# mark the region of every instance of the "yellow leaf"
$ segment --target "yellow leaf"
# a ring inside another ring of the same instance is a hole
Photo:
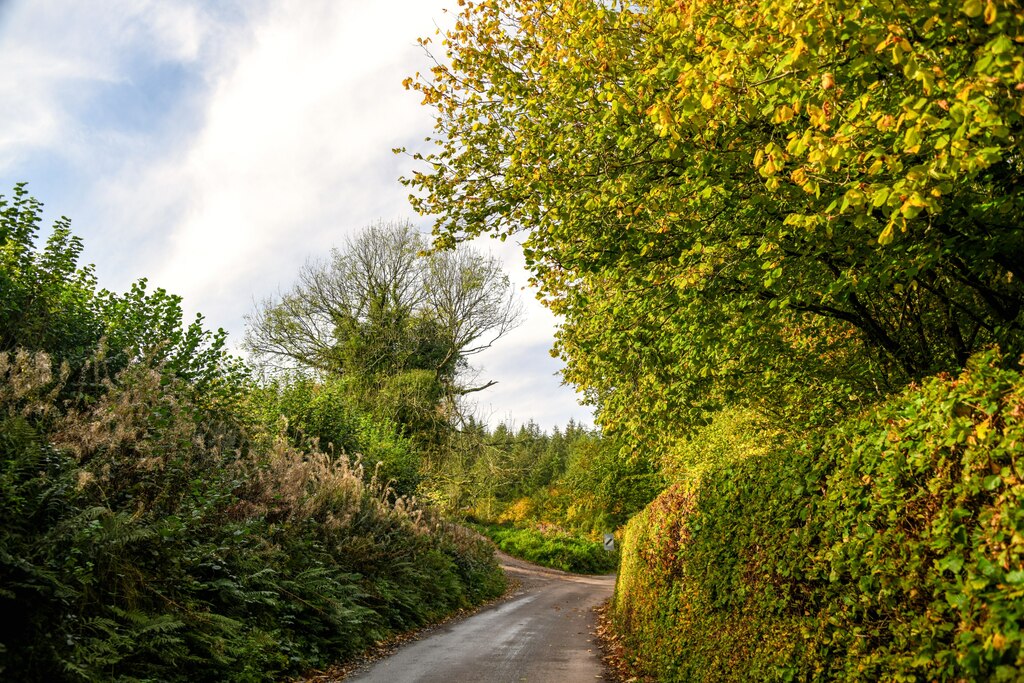
[[[714,105],[714,100],[710,93],[705,93],[702,97],[700,102],[704,109],[711,109]]]
[[[771,123],[783,123],[791,120],[794,116],[794,109],[786,105],[784,105],[776,109]]]
[[[976,436],[979,441],[983,441],[991,426],[991,420],[992,419],[988,418],[980,423],[976,425]]]
[[[996,5],[990,0],[986,5],[984,12],[984,19],[986,23],[990,25],[994,23],[996,19],[997,14]]]
[[[663,106],[659,112],[660,122],[661,120],[662,125],[667,126],[671,125],[672,121],[672,117],[671,110],[667,106]]]
[[[890,222],[883,231],[877,238],[878,243],[883,246],[890,244],[893,240],[894,236],[893,229],[893,223]]]

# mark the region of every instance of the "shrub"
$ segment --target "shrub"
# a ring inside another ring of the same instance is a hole
[[[301,377],[283,377],[268,386],[250,393],[250,408],[256,420],[271,431],[282,416],[286,419],[288,433],[294,445],[322,450],[340,457],[345,456],[352,462],[358,459],[364,464],[367,482],[374,478],[387,485],[399,496],[415,495],[421,479],[422,452],[412,439],[404,435],[400,425],[388,418],[373,414],[361,407],[351,383],[345,378],[332,378],[316,381]]]
[[[409,629],[501,593],[504,579],[487,544],[473,539],[363,474],[360,464],[292,444],[284,435],[249,437],[244,424],[210,420],[211,411],[184,381],[140,363],[101,383],[104,391],[89,403],[55,404],[65,373],[55,373],[46,353],[0,354],[0,612],[0,672],[18,680],[277,680],[284,674],[341,660],[394,632]]]
[[[602,543],[564,533],[545,533],[535,529],[510,527],[497,525],[475,525],[476,528],[493,540],[500,549],[510,555],[544,566],[570,572],[588,574],[601,574],[615,571],[618,563],[618,553],[605,551]]]
[[[627,526],[613,616],[640,669],[665,680],[1017,680],[1024,661],[1024,484],[1020,476],[1024,437],[1024,378],[990,353],[975,357],[960,378],[939,377],[828,433],[808,436],[801,444],[710,466],[695,482],[670,488]]]

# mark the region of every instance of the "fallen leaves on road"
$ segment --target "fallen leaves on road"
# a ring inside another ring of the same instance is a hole
[[[643,675],[636,675],[629,663],[628,652],[622,640],[615,632],[611,619],[610,612],[611,604],[609,600],[594,608],[597,619],[596,635],[602,654],[602,660],[606,669],[608,680],[614,683],[654,683],[654,679]]]

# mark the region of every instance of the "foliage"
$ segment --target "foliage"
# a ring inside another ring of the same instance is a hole
[[[500,423],[492,432],[481,425],[469,425],[454,448],[455,457],[445,459],[444,465],[453,469],[431,474],[426,494],[447,501],[451,510],[467,516],[476,528],[493,540],[503,552],[549,567],[580,573],[607,573],[615,570],[619,555],[603,550],[602,534],[615,531],[659,493],[664,481],[650,461],[640,456],[623,457],[620,442],[570,422],[563,431],[555,428],[549,435],[532,422],[515,431]]]
[[[379,224],[367,228],[342,248],[333,250],[329,262],[307,264],[293,289],[279,298],[263,301],[250,316],[245,346],[265,363],[283,363],[315,371],[325,376],[349,375],[369,382],[416,370],[433,372],[437,382],[458,394],[471,389],[453,387],[457,375],[466,368],[468,357],[485,349],[518,323],[519,307],[498,260],[467,249],[422,256],[426,244],[410,223]]]
[[[553,481],[547,490],[533,496],[539,519],[557,519],[570,527],[597,533],[609,532],[623,526],[633,514],[643,509],[664,487],[664,478],[647,454],[625,451],[620,441],[613,438],[592,436],[569,444],[565,474]]]
[[[449,454],[447,445],[460,417],[460,400],[464,395],[488,388],[493,382],[471,387],[469,360],[518,324],[520,307],[499,260],[467,248],[425,254],[427,243],[409,222],[373,224],[333,252],[328,262],[307,263],[291,292],[263,301],[248,318],[246,346],[266,369],[310,374],[323,384],[318,388],[299,378],[293,388],[269,387],[269,395],[283,390],[305,392],[313,402],[286,413],[295,429],[349,453],[360,452],[372,463],[383,463],[373,473],[393,482],[399,494],[413,494],[424,476],[424,458],[435,462]],[[340,419],[363,424],[330,425]]]
[[[270,432],[283,416],[287,424],[286,430],[293,445],[302,448],[321,449],[338,457],[347,456],[353,463],[358,460],[367,468],[366,476],[387,485],[397,496],[410,496],[414,494],[422,478],[422,454],[414,441],[404,435],[401,424],[362,407],[349,382],[339,378],[317,381],[300,376],[290,377],[282,377],[249,393],[248,400],[256,419]]]
[[[385,489],[366,483],[359,465],[309,449],[297,450],[280,435],[267,451],[234,450],[232,432],[195,420],[202,413],[174,383],[162,382],[160,372],[134,365],[116,378],[96,404],[58,417],[45,432],[16,404],[6,403],[0,438],[3,442],[3,501],[0,546],[7,673],[23,680],[156,678],[162,680],[275,680],[278,674],[345,658],[392,632],[408,629],[501,592],[501,576],[486,547]],[[22,353],[1,382],[6,389],[49,360]],[[52,403],[40,407],[53,415]]]
[[[663,475],[668,482],[686,482],[699,481],[705,471],[747,457],[760,457],[779,447],[785,439],[785,433],[773,425],[772,421],[749,409],[730,407],[715,413],[706,425],[696,428],[690,436],[681,439],[671,447],[662,460]]]
[[[555,429],[547,434],[531,422],[514,431],[501,423],[492,431],[477,423],[469,423],[449,444],[451,451],[429,468],[424,493],[444,509],[488,522],[509,522],[520,528],[554,527],[590,536],[615,530],[656,496],[663,486],[663,479],[650,459],[636,453],[623,457],[622,443],[570,421],[564,430]]]
[[[10,199],[0,196],[0,353],[22,348],[45,351],[69,364],[71,375],[68,391],[84,396],[103,391],[99,381],[100,374],[113,375],[133,362],[146,361],[159,366],[165,374],[187,380],[189,390],[205,397],[210,406],[237,403],[247,377],[243,367],[226,353],[226,333],[221,329],[214,333],[204,328],[202,315],[185,325],[180,298],[159,288],[149,292],[145,278],[136,283],[123,296],[98,288],[93,267],[78,265],[83,246],[81,240],[70,232],[70,221],[64,217],[56,221],[43,249],[34,248],[40,232],[42,203],[29,196],[24,184],[18,184]]]
[[[0,194],[0,293],[0,350],[7,351],[20,347],[59,352],[62,358],[80,365],[91,354],[103,332],[102,322],[94,309],[96,282],[92,267],[78,267],[77,262],[83,246],[81,240],[71,234],[68,219],[62,218],[55,223],[43,249],[35,250],[35,243],[39,235],[42,204],[29,196],[24,184],[15,186],[11,199]]]
[[[724,459],[702,472],[690,485],[675,484],[629,523],[625,535],[614,612],[640,669],[662,680],[1017,680],[1024,661],[1024,483],[1020,478],[1024,420],[1024,378],[993,352],[976,356],[962,376],[937,378],[827,432],[806,437],[802,443]]]
[[[570,572],[588,574],[603,574],[615,571],[618,563],[618,553],[606,551],[601,542],[590,540],[564,533],[544,533],[535,529],[517,529],[511,526],[475,524],[473,526],[494,541],[501,550],[513,556],[544,566]]]
[[[35,250],[40,205],[18,186],[11,203],[0,206],[0,568],[0,673],[13,680],[200,680],[268,681],[351,656],[378,640],[501,593],[504,579],[488,545],[390,489],[383,477],[415,470],[417,454],[393,423],[346,406],[342,385],[305,382],[261,390],[249,383],[245,368],[224,353],[224,335],[183,321],[179,298],[139,283],[123,296],[97,291],[91,268],[77,266],[81,245],[60,221],[43,250]],[[324,452],[331,438],[386,462],[376,476],[364,473],[361,461]]]
[[[548,304],[565,318],[556,347],[567,363],[566,378],[588,391],[604,423],[664,449],[723,405],[746,404],[781,417],[836,422],[914,379],[962,367],[969,354],[997,342],[1014,358],[1021,352],[1024,315],[1020,82],[1024,81],[1023,15],[1017,2],[998,0],[875,3],[778,0],[720,3],[636,2],[492,0],[464,3],[453,28],[442,35],[443,55],[427,77],[406,81],[435,112],[437,134],[430,150],[412,155],[425,164],[405,179],[418,212],[437,217],[435,240],[445,246],[486,232],[503,238],[526,230],[525,253]]]

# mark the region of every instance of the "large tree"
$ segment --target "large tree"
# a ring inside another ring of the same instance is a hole
[[[779,410],[836,412],[934,372],[958,368],[973,351],[994,342],[1019,355],[1024,324],[1024,182],[1021,149],[1024,73],[1024,15],[1018,3],[989,0],[866,3],[849,0],[766,0],[743,2],[485,0],[465,3],[429,76],[408,79],[437,117],[433,148],[413,155],[427,164],[406,179],[419,212],[437,216],[435,239],[444,246],[487,232],[504,237],[525,230],[525,252],[548,303],[565,317],[556,347],[568,362],[566,377],[589,392],[604,422],[640,433],[674,431],[725,402],[754,401]]]
[[[425,253],[428,244],[410,223],[379,223],[366,228],[339,249],[334,249],[329,260],[307,263],[293,288],[279,297],[266,299],[249,315],[245,345],[258,361],[271,365],[306,368],[324,375],[349,375],[385,381],[407,371],[430,371],[449,395],[460,395],[483,388],[461,384],[469,357],[484,350],[518,323],[520,308],[513,289],[498,260],[466,247],[452,251]]]

